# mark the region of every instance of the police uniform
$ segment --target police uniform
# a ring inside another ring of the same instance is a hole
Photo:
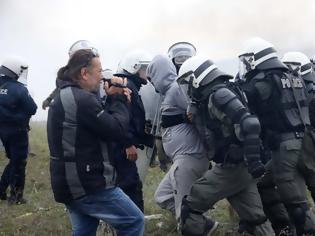
[[[265,169],[260,159],[260,125],[257,117],[250,114],[244,104],[243,95],[237,87],[227,81],[232,78],[218,69],[216,65],[206,58],[196,56],[185,61],[180,70],[177,81],[185,92],[191,99],[191,104],[196,109],[190,109],[195,116],[201,116],[197,125],[201,126],[198,130],[207,130],[207,132],[199,132],[207,144],[209,150],[214,148],[214,155],[212,159],[216,164],[212,169],[207,171],[202,177],[194,183],[189,194],[183,201],[181,220],[181,228],[183,235],[211,235],[217,225],[207,218],[203,214],[218,201],[226,198],[236,211],[246,227],[239,231],[257,235],[274,235],[273,230],[263,211],[261,200],[256,185],[257,179],[264,174]]]
[[[271,158],[272,152],[269,147],[261,145],[261,149],[262,161],[265,165],[266,171],[263,177],[258,181],[257,186],[263,205],[264,211],[268,219],[269,219],[276,234],[277,235],[283,235],[280,233],[286,232],[288,233],[293,231],[287,211],[281,199],[278,191],[274,181],[272,166],[272,162]],[[242,89],[242,92],[246,91],[247,87],[245,83],[239,79],[239,74],[236,74],[235,84]],[[245,93],[245,97],[247,101],[247,97]],[[239,225],[242,227],[242,224]]]
[[[315,226],[309,208],[307,200],[305,181],[308,181],[304,174],[306,166],[300,155],[302,140],[304,133],[304,125],[310,124],[306,92],[301,79],[297,77],[293,77],[286,72],[284,67],[279,69],[267,69],[260,71],[256,70],[251,72],[246,75],[247,87],[246,92],[249,102],[250,109],[258,116],[262,125],[262,134],[265,145],[269,147],[272,151],[272,166],[274,174],[274,179],[282,200],[285,205],[290,217],[296,228],[297,235],[301,235],[304,233],[315,233]],[[297,103],[301,106],[299,110]]]
[[[24,201],[23,197],[23,193],[25,181],[25,173],[26,161],[28,153],[28,134],[30,117],[36,113],[37,106],[29,94],[27,88],[21,83],[17,81],[17,75],[13,73],[3,66],[0,69],[0,137],[6,152],[6,155],[9,161],[2,174],[0,182],[0,196],[2,200],[6,199],[6,191],[9,185],[10,187],[10,193],[9,202],[14,203],[18,203]]]
[[[193,185],[190,193],[183,202],[182,231],[184,235],[203,235],[207,226],[207,219],[203,214],[218,201],[226,198],[236,211],[246,227],[244,231],[258,235],[272,235],[273,233],[270,223],[265,216],[255,180],[252,176],[258,177],[263,173],[264,169],[260,160],[259,147],[260,143],[259,138],[260,125],[256,117],[250,115],[238,97],[224,84],[219,84],[209,89],[207,89],[210,93],[206,103],[201,103],[198,107],[198,113],[207,117],[207,123],[205,124],[214,134],[214,141],[215,153],[213,160],[216,164],[213,168],[205,173],[202,178],[196,181]],[[247,159],[248,167],[244,160],[243,153]]]

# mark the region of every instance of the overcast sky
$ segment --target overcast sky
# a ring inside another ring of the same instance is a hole
[[[309,0],[290,1],[285,0],[194,0],[53,0],[0,0],[0,64],[6,56],[13,54],[25,58],[29,65],[28,87],[39,107],[38,111],[34,119],[39,120],[46,119],[47,111],[41,110],[41,103],[55,87],[55,80],[57,69],[67,63],[67,52],[72,43],[80,39],[86,39],[92,42],[99,50],[104,68],[116,69],[119,59],[127,52],[134,49],[141,49],[146,50],[152,54],[165,53],[170,45],[178,41],[189,41],[196,46],[198,54],[204,55],[215,61],[221,61],[227,59],[235,59],[243,41],[252,36],[258,36],[272,42],[281,54],[289,50],[301,51],[310,56],[315,55],[315,1]]]

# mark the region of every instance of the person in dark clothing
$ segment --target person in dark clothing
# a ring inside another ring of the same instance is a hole
[[[130,91],[126,87],[127,81],[117,77],[113,77],[110,82],[111,86],[106,81],[105,86],[107,96],[106,107],[104,108],[97,96],[100,82],[102,78],[102,69],[99,57],[91,50],[78,50],[69,60],[67,65],[61,68],[58,72],[57,78],[60,82],[60,89],[51,104],[48,115],[47,130],[50,153],[50,168],[52,189],[56,201],[65,204],[69,212],[73,230],[73,235],[95,235],[100,219],[116,228],[118,235],[142,236],[144,229],[144,216],[138,208],[116,185],[116,173],[113,164],[114,150],[110,148],[109,142],[119,142],[124,139],[128,128],[129,118],[127,100],[130,100]]]
[[[142,85],[147,83],[146,72],[146,68],[150,61],[149,57],[143,52],[139,51],[135,51],[127,54],[121,61],[118,66],[116,76],[126,77],[128,81],[127,86],[131,91],[131,103],[129,109],[129,114],[130,118],[128,131],[124,140],[120,143],[113,144],[115,151],[114,165],[117,171],[117,181],[118,185],[134,202],[143,212],[144,210],[142,184],[137,167],[136,162],[137,158],[147,158],[139,155],[140,151],[139,149],[144,149],[146,146],[153,147],[154,141],[153,136],[145,132],[145,112],[142,100],[139,91]]]
[[[25,181],[25,170],[27,161],[28,149],[28,139],[29,123],[30,117],[36,113],[37,107],[25,86],[16,80],[23,74],[27,74],[28,66],[18,59],[6,59],[0,68],[0,137],[5,149],[6,155],[9,160],[9,162],[5,168],[0,181],[0,200],[7,200],[7,189],[10,185],[10,195],[8,199],[10,204],[20,204],[26,202],[23,196]]]
[[[304,54],[300,52],[288,52],[282,57],[282,62],[288,66],[291,70],[292,73],[296,76],[300,76],[303,80],[305,84],[307,90],[309,105],[309,112],[311,125],[314,129],[315,127],[315,89],[314,85],[315,79],[315,74],[312,63],[308,57]]]
[[[212,235],[217,227],[217,223],[205,217],[204,213],[221,199],[227,199],[247,226],[241,233],[247,233],[251,235],[262,236],[274,234],[269,221],[266,219],[256,184],[257,180],[264,174],[265,169],[260,159],[260,124],[256,116],[250,114],[240,92],[229,82],[230,76],[218,69],[212,61],[202,57],[194,56],[185,61],[180,68],[177,81],[182,88],[183,94],[189,101],[188,117],[196,127],[207,149],[212,151],[211,159],[217,164],[207,171],[192,186],[189,194],[183,199],[181,213],[181,230],[183,235]]]
[[[300,154],[305,127],[310,125],[307,92],[304,84],[302,78],[294,76],[289,70],[279,59],[277,53],[272,44],[260,38],[252,38],[245,43],[244,50],[239,54],[240,66],[240,77],[244,79],[244,84],[243,89],[247,95],[249,108],[259,118],[262,128],[262,132],[261,136],[265,146],[272,151],[271,169],[273,172],[274,179],[277,189],[289,215],[290,220],[295,227],[297,235],[315,235],[315,226],[314,215],[309,207],[305,183],[308,181],[304,173],[305,169],[307,168],[305,160]]]
[[[270,221],[275,232],[275,236],[288,236],[292,235],[294,230],[291,223],[289,218],[288,213],[281,199],[275,183],[273,173],[271,169],[271,160],[272,152],[268,146],[261,145],[261,156],[262,162],[266,167],[266,172],[264,176],[258,181],[257,186],[262,202],[264,211],[267,217]],[[246,84],[244,80],[239,77],[239,73],[236,74],[234,84],[244,93],[245,98],[247,99],[245,91],[246,91]],[[246,227],[241,218],[240,220],[239,227],[240,229]],[[244,90],[242,89],[244,85]]]

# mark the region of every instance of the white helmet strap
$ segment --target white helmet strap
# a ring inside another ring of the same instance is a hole
[[[254,61],[255,67],[265,61],[269,59],[277,57],[277,54],[275,49],[271,47],[267,48],[263,50],[258,52],[259,53],[254,54]]]
[[[258,65],[265,61],[269,60],[269,59],[278,57],[275,49],[271,47],[270,47],[256,53],[249,53],[241,55],[240,54],[240,59],[246,66],[248,71],[255,69]]]
[[[277,57],[277,53],[275,52],[268,54],[262,57],[257,60],[255,60],[255,66],[256,66],[269,59]]]

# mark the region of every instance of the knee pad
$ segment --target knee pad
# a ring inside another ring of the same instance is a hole
[[[192,210],[188,207],[187,202],[187,195],[183,197],[181,208],[181,215],[180,213],[181,223],[182,225],[186,223],[185,222],[189,215],[191,211]]]
[[[294,223],[296,228],[297,228],[297,231],[303,232],[305,221],[306,223],[306,212],[308,208],[306,203],[302,204],[287,205],[287,209],[290,216],[290,217]]]
[[[181,208],[180,221],[180,225],[179,227],[181,232],[183,236],[192,236],[196,235],[188,229],[187,230],[186,221],[191,214],[200,215],[202,215],[202,213],[197,211],[192,210],[188,205],[187,199],[187,195],[183,197]]]

